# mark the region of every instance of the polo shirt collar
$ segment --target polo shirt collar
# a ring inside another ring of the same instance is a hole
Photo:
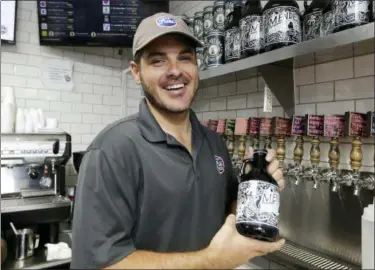
[[[142,136],[147,140],[151,142],[168,142],[168,135],[162,129],[151,112],[147,105],[145,98],[140,102],[139,108],[139,112],[138,123]],[[200,137],[205,137],[206,133],[204,129],[201,125],[194,112],[190,109],[190,119],[193,131],[193,137],[196,133]]]

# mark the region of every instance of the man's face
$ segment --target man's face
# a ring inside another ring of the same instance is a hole
[[[131,65],[132,72],[137,83],[142,85],[146,98],[154,107],[170,113],[181,113],[188,110],[196,94],[198,86],[198,70],[194,48],[187,45],[181,37],[176,35],[166,35],[157,39],[145,47],[140,61],[140,65],[136,65],[133,61]]]

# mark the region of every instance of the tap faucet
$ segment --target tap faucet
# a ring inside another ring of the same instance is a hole
[[[338,177],[340,173],[339,172],[338,167],[340,159],[340,155],[339,142],[338,138],[331,138],[330,143],[330,147],[328,155],[330,168],[321,171],[322,179],[322,181],[329,182],[330,180],[333,185],[332,186],[332,191],[335,192],[338,190],[340,181]]]
[[[291,134],[291,124],[290,119],[287,118],[275,117],[272,120],[273,134],[278,137],[277,138],[277,144],[276,155],[277,159],[279,162],[279,166],[283,171],[284,175],[285,174],[289,173],[286,167],[284,167],[284,162],[286,154],[285,140],[285,136],[287,136]]]
[[[295,180],[294,185],[299,185],[301,178],[302,180],[304,167],[301,165],[303,157],[304,151],[304,140],[302,136],[297,136],[295,141],[296,143],[293,153],[293,156],[294,166],[290,166],[288,170],[287,175],[294,178]]]
[[[319,174],[319,168],[318,166],[320,162],[320,141],[319,137],[315,136],[313,136],[311,140],[310,157],[311,167],[305,169],[304,172],[304,178],[306,178],[314,182],[313,189],[317,189],[319,181],[321,180],[321,178]]]

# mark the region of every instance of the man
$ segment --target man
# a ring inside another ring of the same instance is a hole
[[[236,201],[237,181],[232,175],[232,166],[225,144],[217,134],[201,125],[193,112],[189,109],[198,89],[198,71],[194,47],[202,45],[192,34],[185,23],[177,17],[164,13],[159,13],[145,19],[140,24],[134,37],[133,50],[134,61],[130,65],[136,82],[142,86],[146,98],[141,102],[139,113],[117,121],[104,129],[90,145],[80,167],[73,224],[72,268],[103,268],[114,269],[137,268],[172,269],[193,268],[234,268],[252,258],[281,248],[284,240],[274,243],[266,243],[241,236],[236,230],[234,214],[228,216],[229,205]],[[279,182],[280,187],[284,185],[283,175],[274,157],[276,153],[271,150],[267,158],[271,162],[268,169]]]

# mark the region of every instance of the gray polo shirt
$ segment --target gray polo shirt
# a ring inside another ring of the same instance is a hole
[[[192,125],[192,154],[172,136],[163,131],[151,113],[144,99],[140,105],[139,113],[117,121],[109,125],[99,134],[88,148],[81,165],[79,172],[73,223],[72,268],[102,268],[113,264],[121,260],[137,249],[159,252],[177,252],[196,251],[206,247],[225,221],[229,204],[237,197],[237,180],[232,174],[232,167],[225,143],[216,133],[201,125],[193,112],[189,115]]]

